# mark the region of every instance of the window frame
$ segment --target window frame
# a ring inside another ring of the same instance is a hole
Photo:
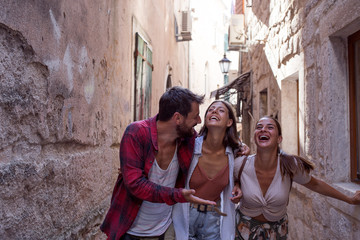
[[[349,72],[349,101],[350,123],[350,160],[351,158],[350,169],[351,181],[353,182],[360,183],[360,167],[357,159],[360,154],[360,149],[357,149],[358,142],[360,137],[357,134],[359,126],[357,125],[359,118],[357,121],[357,109],[356,102],[357,94],[360,94],[360,92],[357,93],[356,91],[355,54],[355,43],[360,40],[360,31],[358,31],[348,37],[348,50]]]
[[[135,34],[135,41],[134,64],[134,101],[134,121],[145,119],[150,117],[151,113],[151,98],[152,90],[151,92],[152,84],[152,73],[153,69],[152,58],[152,48],[142,35],[138,31]]]
[[[281,147],[288,153],[296,155],[300,155],[300,111],[299,105],[300,101],[299,96],[299,77],[297,73],[286,78],[281,81],[281,117],[280,117],[283,130],[282,132],[284,138],[288,139],[286,142],[282,141]],[[291,148],[296,145],[296,149]],[[296,134],[296,138],[292,137]],[[283,124],[286,122],[288,124]]]
[[[269,102],[268,95],[268,88],[265,88],[259,92],[259,119],[263,117],[268,115],[268,100]]]

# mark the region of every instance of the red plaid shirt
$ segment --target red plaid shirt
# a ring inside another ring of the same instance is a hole
[[[133,123],[128,126],[122,138],[120,146],[120,160],[122,175],[119,175],[112,195],[110,208],[100,229],[106,233],[109,240],[118,239],[129,230],[136,217],[143,200],[171,205],[180,202],[187,202],[181,193],[182,188],[184,187],[194,148],[194,144],[196,135],[191,138],[181,139],[178,146],[178,151],[177,155],[180,168],[179,175],[176,184],[176,188],[171,188],[158,185],[148,180],[148,174],[155,159],[155,152],[158,151],[156,122],[157,116]]]

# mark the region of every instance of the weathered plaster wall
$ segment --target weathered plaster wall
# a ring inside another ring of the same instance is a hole
[[[187,74],[187,45],[176,43],[174,35],[174,12],[186,6],[187,1],[118,1],[15,1],[3,0],[0,7],[0,191],[0,239],[106,239],[99,231],[99,226],[109,206],[111,193],[117,173],[119,141],[125,128],[132,120],[132,106],[134,29],[133,18],[150,38],[153,49],[153,77],[152,114],[156,114],[158,99],[165,89],[166,67],[168,63],[172,64],[174,77],[173,85],[186,85]]]
[[[268,114],[277,115],[281,119],[286,112],[282,111],[281,99],[282,81],[290,79],[297,79],[299,88],[299,150],[300,154],[312,160],[317,167],[313,174],[323,179],[348,195],[352,195],[360,186],[350,182],[349,116],[348,103],[347,37],[360,29],[360,2],[355,0],[337,1],[314,0],[274,1],[265,4],[257,0],[245,12],[250,43],[248,56],[244,57],[243,70],[253,69],[253,109],[254,121],[251,127],[253,129],[254,122],[259,119],[259,92],[266,87],[271,90],[268,94]],[[357,239],[360,235],[360,208],[342,202],[324,197],[310,191],[301,186],[294,184],[288,208],[290,223],[290,239]],[[282,122],[283,128],[288,128],[287,122]]]

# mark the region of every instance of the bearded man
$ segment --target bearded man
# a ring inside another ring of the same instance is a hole
[[[109,239],[123,240],[144,239],[175,239],[172,221],[172,206],[176,203],[189,202],[199,204],[210,204],[214,205],[217,203],[194,197],[195,190],[184,189],[186,176],[187,176],[194,148],[194,142],[197,134],[193,127],[202,122],[199,113],[199,105],[203,103],[204,96],[197,95],[185,88],[179,87],[171,87],[161,97],[159,103],[159,113],[151,118],[131,123],[126,129],[122,138],[120,146],[120,163],[121,171],[113,191],[110,208],[100,229],[106,233]]]

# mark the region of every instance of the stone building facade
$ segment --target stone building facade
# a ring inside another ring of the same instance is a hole
[[[2,0],[0,6],[0,201],[0,239],[105,239],[105,235],[99,232],[99,226],[109,206],[111,193],[117,175],[119,142],[126,126],[132,121],[156,114],[158,101],[167,86],[181,85],[188,88],[189,68],[188,42],[176,37],[182,11],[189,11],[189,1],[175,0],[158,1],[154,0],[57,1],[18,1]]]
[[[242,59],[241,70],[252,72],[252,99],[250,111],[252,120],[248,127],[253,131],[255,122],[262,116],[271,115],[279,119],[283,128],[283,139],[282,147],[285,151],[305,157],[315,162],[316,168],[313,174],[329,183],[340,191],[348,195],[353,195],[360,185],[350,177],[351,167],[351,152],[355,151],[359,152],[359,147],[354,145],[350,123],[353,110],[349,107],[356,101],[350,95],[348,41],[349,37],[360,30],[360,2],[356,0],[333,1],[321,0],[262,1],[261,0],[244,1],[245,19],[247,39],[247,53],[241,53]],[[306,189],[302,186],[294,184],[288,207],[288,213],[290,221],[290,239],[360,239],[360,206],[356,206],[321,196]],[[251,142],[252,150],[255,145]]]

